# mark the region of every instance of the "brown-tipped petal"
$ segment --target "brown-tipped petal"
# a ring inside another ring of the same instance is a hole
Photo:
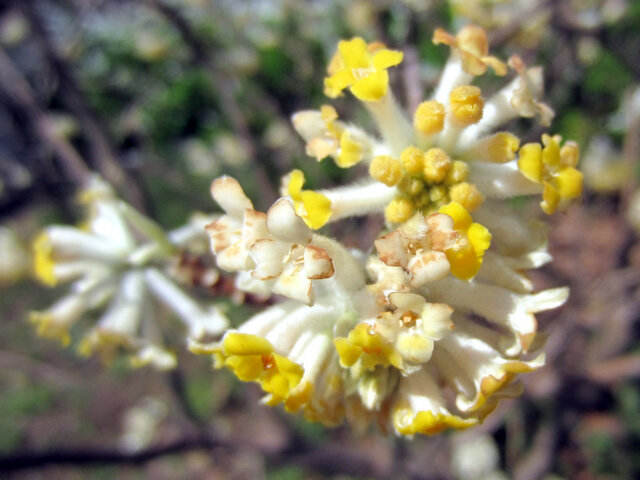
[[[412,258],[407,265],[407,269],[410,275],[410,281],[412,286],[417,288],[428,282],[438,280],[443,278],[449,273],[450,265],[445,253],[440,251],[428,251]]]
[[[402,233],[396,230],[379,238],[375,242],[375,246],[378,252],[381,261],[390,266],[406,266],[409,258],[406,246],[406,238]]]
[[[333,263],[326,250],[309,244],[304,251],[304,274],[309,279],[321,279],[330,278],[334,273],[334,268]]]

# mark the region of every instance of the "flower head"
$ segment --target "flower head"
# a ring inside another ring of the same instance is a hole
[[[110,187],[98,178],[92,178],[90,184],[79,196],[88,211],[88,218],[81,228],[57,225],[48,227],[39,234],[33,243],[35,275],[45,285],[54,286],[60,283],[72,282],[69,292],[48,309],[31,313],[31,321],[41,336],[58,339],[66,346],[72,342],[71,328],[83,317],[92,311],[102,311],[97,324],[82,335],[78,346],[80,353],[87,355],[97,352],[108,362],[121,350],[130,351],[133,366],[153,365],[161,369],[174,368],[176,357],[162,343],[162,336],[150,300],[154,297],[176,314],[184,323],[190,336],[197,338],[218,335],[227,325],[227,319],[216,306],[203,307],[170,278],[170,268],[179,249],[187,248],[190,243],[203,237],[201,220],[167,234],[156,224],[116,197]]]
[[[296,170],[284,178],[282,196],[265,215],[255,211],[235,180],[224,177],[213,182],[214,198],[227,213],[208,228],[220,268],[238,271],[237,286],[241,289],[289,297],[268,307],[213,344],[191,343],[192,351],[212,354],[215,368],[230,368],[241,379],[260,383],[266,395],[263,401],[270,405],[279,403],[311,420],[333,425],[345,419],[360,430],[372,423],[400,435],[435,434],[449,428],[468,428],[482,421],[504,397],[515,397],[522,391],[516,377],[545,363],[534,314],[561,305],[569,294],[564,287],[535,293],[525,271],[551,261],[546,248],[546,227],[539,221],[510,210],[502,200],[513,196],[542,195],[545,205],[563,205],[578,196],[577,149],[569,142],[561,149],[555,137],[544,137],[545,150],[521,144],[518,136],[499,127],[513,118],[538,116],[546,122],[549,111],[540,103],[541,77],[514,60],[507,64],[490,55],[485,33],[477,27],[465,27],[456,37],[438,29],[433,41],[450,45],[453,50],[434,94],[419,105],[411,119],[397,103],[388,87],[387,67],[399,63],[402,55],[356,39],[341,42],[325,83],[328,96],[335,97],[347,87],[363,103],[378,125],[379,137],[340,120],[331,106],[294,115],[294,125],[307,143],[307,153],[318,160],[331,157],[342,168],[357,164],[367,165],[368,177],[349,185],[315,191],[303,190],[304,176]],[[384,215],[385,225],[369,251],[354,250],[313,231],[336,220],[373,214]],[[499,76],[508,74],[508,65],[515,69],[513,80],[487,99],[473,80],[491,67]],[[220,195],[218,185],[226,184],[232,195]]]

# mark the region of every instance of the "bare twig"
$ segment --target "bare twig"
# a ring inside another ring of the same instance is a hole
[[[91,159],[96,161],[97,168],[104,177],[115,186],[122,186],[123,196],[139,209],[144,210],[145,203],[143,194],[135,181],[124,171],[117,158],[117,154],[106,127],[98,116],[88,105],[69,65],[64,57],[57,52],[54,42],[50,36],[42,20],[29,2],[17,2],[25,17],[29,21],[33,36],[38,43],[50,67],[55,74],[60,84],[59,92],[69,108],[78,118],[82,127],[85,131],[91,152]]]
[[[6,97],[20,109],[25,112],[31,122],[36,133],[41,139],[56,155],[62,163],[68,175],[77,183],[82,184],[91,172],[75,148],[69,143],[65,137],[59,134],[52,119],[39,105],[29,84],[13,63],[4,50],[0,48],[0,86],[6,93]]]

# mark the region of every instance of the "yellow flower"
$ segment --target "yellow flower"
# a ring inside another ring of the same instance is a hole
[[[561,138],[559,135],[551,136],[544,134],[541,139],[544,147],[537,143],[529,143],[522,146],[519,153],[518,166],[521,173],[530,180],[543,185],[543,200],[540,205],[545,213],[552,214],[559,206],[563,207],[571,200],[580,197],[582,193],[582,186],[583,174],[575,168],[578,164],[579,154],[579,148],[575,142],[569,141],[560,147]]]
[[[402,62],[403,58],[402,52],[387,49],[380,43],[367,44],[360,36],[352,39],[340,41],[338,45],[338,50],[331,61],[328,68],[329,77],[325,78],[325,94],[332,98],[338,97],[344,89],[349,87],[352,93],[360,100],[374,102],[381,100],[387,94],[389,79],[387,69]]]
[[[452,202],[447,205],[439,209],[439,212],[450,216],[454,222],[454,229],[465,235],[468,241],[463,243],[462,246],[451,248],[445,251],[451,267],[451,273],[457,277],[466,280],[473,278],[479,270],[483,260],[484,253],[489,247],[491,240],[491,235],[485,227],[478,223],[474,223],[471,216],[465,208],[460,204],[456,202]]]
[[[294,203],[296,213],[302,217],[305,222],[310,228],[315,229],[321,228],[329,219],[331,215],[331,202],[325,195],[309,190],[301,190],[305,180],[304,175],[302,171],[296,169],[290,173],[289,180],[287,187],[288,193]]]

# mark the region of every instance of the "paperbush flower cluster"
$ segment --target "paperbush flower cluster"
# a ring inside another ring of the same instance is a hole
[[[180,318],[187,329],[187,335],[197,339],[218,335],[229,325],[223,313],[216,306],[202,306],[176,283],[172,270],[179,252],[202,240],[207,219],[194,218],[192,222],[167,234],[155,223],[115,196],[110,186],[94,176],[78,198],[87,210],[87,219],[78,227],[55,225],[44,229],[34,241],[34,268],[36,277],[44,284],[53,287],[61,283],[72,282],[68,293],[44,311],[32,311],[30,319],[40,335],[60,340],[65,347],[72,342],[72,328],[77,332],[79,352],[84,355],[99,353],[104,361],[111,361],[120,350],[127,351],[134,366],[151,365],[160,369],[172,369],[176,363],[175,355],[164,346],[164,335],[158,318],[160,313],[151,302],[154,298]],[[101,312],[96,323],[88,329],[83,329],[81,320],[89,320],[96,312]]]
[[[403,61],[403,53],[357,38],[340,42],[324,82],[325,93],[333,99],[348,91],[361,101],[376,122],[379,136],[342,120],[331,105],[293,115],[293,125],[306,142],[306,153],[319,161],[334,161],[340,168],[359,168],[369,173],[354,184],[318,191],[306,190],[304,174],[296,169],[283,179],[282,196],[267,212],[257,211],[236,180],[225,176],[212,182],[212,196],[226,213],[206,227],[219,268],[237,274],[237,288],[249,292],[287,297],[254,316],[213,344],[191,342],[192,351],[212,355],[216,368],[228,367],[242,380],[260,383],[268,405],[282,404],[290,412],[302,412],[306,418],[332,426],[346,420],[360,430],[376,423],[383,430],[405,435],[438,433],[448,428],[467,428],[480,422],[497,406],[499,399],[519,395],[518,374],[539,368],[544,362],[535,314],[561,305],[569,295],[566,287],[535,292],[525,272],[549,262],[544,224],[510,208],[505,201],[514,196],[540,195],[542,210],[549,215],[581,195],[582,176],[576,168],[579,155],[576,143],[545,134],[539,143],[521,144],[519,137],[499,127],[517,117],[537,118],[542,125],[549,125],[554,112],[542,102],[542,69],[527,67],[517,55],[505,62],[490,55],[485,31],[469,25],[455,35],[437,29],[432,41],[450,46],[451,52],[435,91],[411,113],[401,110],[389,85],[389,71]],[[325,225],[344,218],[382,214],[387,222],[369,251],[357,251],[316,231]],[[473,81],[489,70],[512,79],[490,96],[485,94]]]

